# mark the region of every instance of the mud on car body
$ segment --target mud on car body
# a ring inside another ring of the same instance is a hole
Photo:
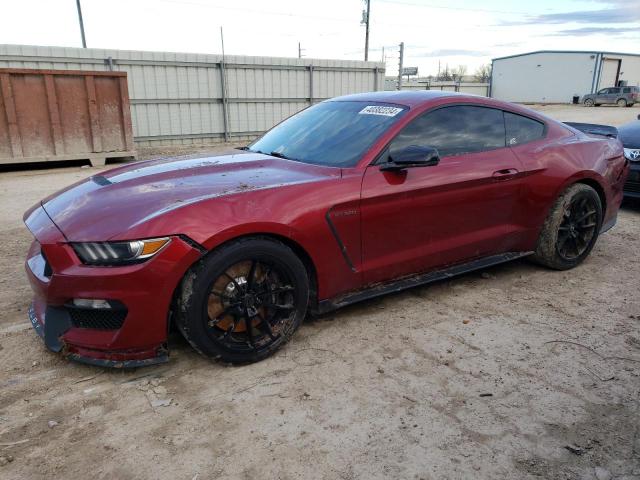
[[[380,92],[340,97],[314,105],[288,119],[236,154],[213,157],[153,160],[129,164],[97,174],[43,200],[25,214],[25,222],[35,238],[27,257],[26,269],[34,291],[30,320],[49,348],[80,361],[110,366],[136,366],[168,360],[167,331],[172,323],[201,354],[231,362],[250,362],[265,358],[289,340],[308,313],[321,313],[362,300],[528,255],[548,268],[569,269],[584,261],[601,233],[614,225],[628,168],[618,139],[588,134],[524,108],[492,99],[444,92],[419,92]]]

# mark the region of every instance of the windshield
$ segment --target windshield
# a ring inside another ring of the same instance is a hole
[[[405,113],[406,108],[393,105],[385,105],[374,102],[331,101],[317,104],[306,109],[289,118],[268,132],[249,146],[248,150],[317,165],[344,167],[355,166],[361,157],[377,138]]]

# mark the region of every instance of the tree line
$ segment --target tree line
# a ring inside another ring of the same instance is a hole
[[[460,65],[451,68],[447,65],[445,65],[444,69],[440,70],[438,74],[434,76],[430,75],[428,80],[439,81],[449,81],[460,82],[467,74],[468,69],[466,65]],[[491,64],[484,64],[477,68],[473,74],[473,79],[477,82],[486,83],[489,81],[491,74]]]

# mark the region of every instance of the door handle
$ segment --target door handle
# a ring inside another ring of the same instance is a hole
[[[496,171],[493,173],[492,177],[494,181],[501,181],[508,180],[515,177],[519,172],[518,169],[514,168],[507,168],[509,169],[504,169]]]

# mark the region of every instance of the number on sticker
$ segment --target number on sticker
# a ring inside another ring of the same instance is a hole
[[[401,108],[386,106],[378,106],[372,105],[374,106],[367,106],[360,111],[359,114],[378,115],[393,117],[403,110]]]

